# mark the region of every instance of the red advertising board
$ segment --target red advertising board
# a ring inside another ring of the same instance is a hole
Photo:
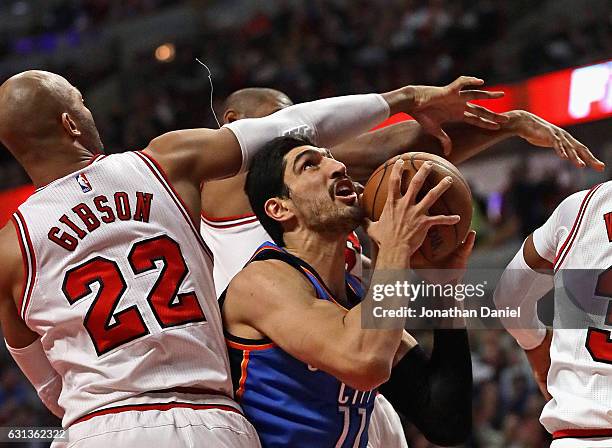
[[[612,117],[612,60],[597,64],[554,72],[534,77],[519,83],[487,87],[487,90],[495,91],[500,90],[505,92],[505,96],[499,99],[474,102],[484,106],[496,112],[502,112],[515,109],[522,109],[530,111],[559,126],[565,126]],[[394,116],[379,126],[380,127],[410,118],[405,113]]]
[[[2,191],[0,193],[0,227],[4,226],[11,216],[21,203],[25,201],[32,193],[34,190],[34,186],[25,186],[14,189]]]

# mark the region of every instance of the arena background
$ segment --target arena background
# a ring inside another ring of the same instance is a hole
[[[523,237],[540,225],[565,195],[612,177],[612,3],[604,0],[497,0],[360,0],[262,1],[238,0],[210,1],[124,0],[4,0],[0,2],[0,83],[15,72],[35,68],[59,72],[82,90],[97,123],[108,153],[143,148],[151,138],[171,129],[216,125],[210,109],[210,86],[206,70],[194,61],[197,56],[211,68],[215,89],[213,105],[218,111],[227,93],[248,86],[268,86],[284,91],[296,102],[335,95],[387,90],[407,84],[444,84],[463,74],[478,76],[508,92],[506,98],[488,106],[496,110],[528,109],[569,130],[610,166],[604,174],[577,169],[556,158],[551,151],[535,148],[517,139],[508,140],[460,167],[472,185],[478,241],[471,265],[503,267],[518,248]],[[480,331],[470,334],[474,369],[474,429],[468,447],[548,447],[548,436],[537,420],[544,402],[533,382],[525,357],[511,338],[499,331]],[[0,351],[0,426],[56,426],[60,424],[44,408],[3,347]],[[16,206],[31,192],[27,177],[3,147],[0,151],[0,225],[4,224]],[[408,424],[406,428],[411,448],[433,447]],[[429,335],[420,333],[419,338],[427,346]]]

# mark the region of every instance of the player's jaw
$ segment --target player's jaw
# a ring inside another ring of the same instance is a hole
[[[362,223],[364,216],[362,209],[358,204],[357,195],[352,181],[347,177],[331,179],[329,185],[324,189],[318,189],[313,186],[307,191],[299,192],[292,190],[292,200],[296,209],[298,219],[308,228],[316,232],[328,234],[337,234],[343,237]]]

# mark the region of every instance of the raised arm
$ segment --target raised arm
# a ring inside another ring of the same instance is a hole
[[[432,133],[443,142],[444,147],[450,150],[450,142],[439,126],[444,122],[461,120],[482,121],[468,102],[477,99],[496,98],[504,94],[500,92],[486,92],[478,90],[460,90],[466,87],[483,84],[482,80],[469,77],[461,77],[445,87],[408,86],[380,95],[374,94],[339,97],[295,105],[264,118],[239,120],[224,126],[221,130],[195,129],[169,132],[153,140],[145,150],[159,162],[172,180],[188,179],[198,187],[201,182],[230,176],[247,169],[250,159],[265,143],[278,136],[296,133],[308,135],[318,146],[331,147],[365,132],[388,117],[390,113],[405,112],[415,117],[427,132]]]
[[[520,137],[538,147],[552,148],[560,158],[568,159],[577,167],[590,167],[599,171],[604,170],[604,164],[592,155],[589,149],[564,130],[529,112],[517,110],[498,114],[488,115],[484,109],[481,114],[486,120],[481,120],[474,125],[468,121],[443,124],[443,128],[453,143],[452,153],[445,156],[440,140],[425,131],[419,123],[413,120],[400,122],[375,131],[366,133],[332,148],[334,157],[346,164],[352,177],[359,182],[364,182],[376,168],[390,158],[399,154],[412,151],[421,151],[435,154],[445,157],[455,164],[462,163],[494,145],[511,137]]]

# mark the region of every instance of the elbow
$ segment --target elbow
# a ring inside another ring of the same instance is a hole
[[[357,390],[364,391],[371,390],[376,388],[389,380],[391,373],[391,360],[385,359],[379,356],[363,356],[358,359],[354,359],[348,363],[345,373],[341,379],[345,384]]]

